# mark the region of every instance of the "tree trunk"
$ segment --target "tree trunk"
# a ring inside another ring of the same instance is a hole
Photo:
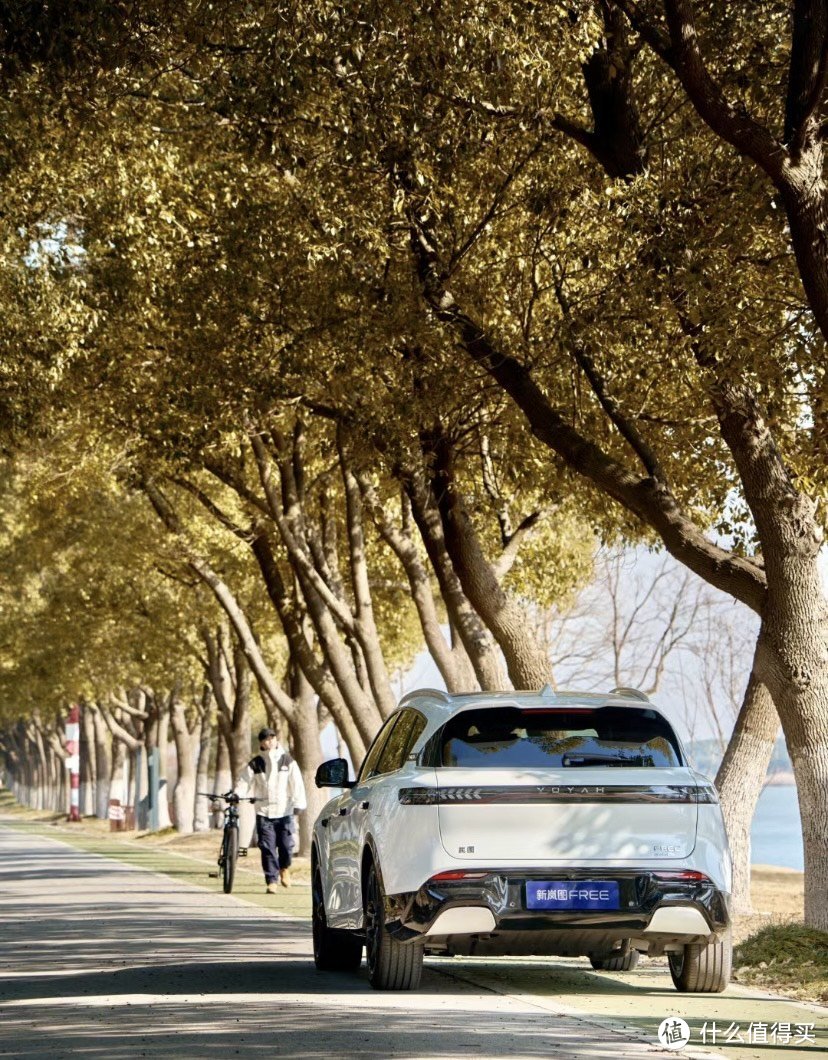
[[[170,720],[176,752],[177,772],[175,785],[172,796],[173,815],[173,825],[180,834],[189,834],[193,831],[195,811],[196,768],[194,738],[188,727],[185,707],[177,696],[173,696],[170,706]]]
[[[234,644],[232,662],[228,660],[224,631],[220,627],[214,639],[207,630],[201,631],[208,655],[207,675],[217,704],[220,744],[227,750],[227,767],[231,778],[226,787],[214,789],[219,793],[224,793],[232,787],[249,758],[250,742],[249,706],[252,675],[244,649],[239,643]]]
[[[757,678],[754,663],[737,720],[716,778],[717,787],[731,851],[733,866],[732,900],[734,912],[744,915],[752,913],[751,890],[751,827],[758,799],[761,793],[779,729],[779,718],[771,696],[764,684]]]
[[[335,722],[355,759],[362,761],[371,732],[376,728],[378,712],[374,721],[356,720],[346,699],[328,668],[320,666],[297,620],[296,609],[287,597],[283,579],[269,542],[263,533],[254,537],[250,545],[259,565],[268,595],[278,614],[292,655],[323,704],[330,710]],[[360,700],[365,699],[360,693]]]
[[[436,577],[451,624],[457,632],[470,660],[481,689],[488,691],[497,691],[507,687],[507,679],[491,636],[465,595],[446,548],[442,522],[429,488],[417,472],[400,469],[398,473],[410,501],[414,518]]]
[[[110,734],[99,708],[95,707],[92,713],[94,728],[94,749],[96,765],[96,773],[98,781],[96,791],[95,813],[98,818],[106,820],[108,816],[114,768],[112,757]]]
[[[789,224],[791,241],[807,298],[824,338],[828,341],[828,206],[826,202],[826,185],[823,175],[824,157],[820,138],[819,144],[801,157],[796,165],[787,170],[787,180],[780,190]]]
[[[734,457],[762,547],[767,587],[755,665],[756,675],[768,689],[776,705],[796,777],[803,832],[805,868],[805,919],[808,926],[828,931],[828,602],[818,561],[824,538],[814,500],[799,491],[779,453],[754,393],[743,385],[720,381],[712,391],[721,431]]]
[[[390,685],[374,614],[372,597],[366,557],[362,500],[358,482],[348,462],[344,447],[342,426],[337,428],[337,443],[346,504],[346,519],[348,535],[348,550],[355,611],[355,620],[359,642],[362,648],[371,688],[375,702],[383,718],[389,717],[396,707],[396,700]]]
[[[45,809],[50,808],[48,802],[48,764],[43,740],[38,728],[32,724],[30,738],[34,748],[36,765],[35,798],[34,805],[36,809]]]
[[[371,743],[383,720],[380,710],[369,694],[363,690],[345,646],[340,638],[336,625],[328,609],[301,573],[297,571],[297,579],[302,589],[308,612],[328,666],[343,699],[348,708],[348,713],[355,723],[363,744],[366,748]]]
[[[358,480],[363,496],[369,506],[380,536],[396,555],[406,573],[412,598],[417,611],[426,646],[446,685],[448,691],[454,693],[473,691],[480,689],[466,651],[458,652],[454,643],[449,643],[443,633],[437,611],[429,576],[406,524],[411,520],[410,500],[402,492],[403,527],[396,526],[379,500],[366,474],[360,474]]]
[[[37,777],[38,765],[36,750],[25,726],[22,722],[19,728],[18,739],[20,751],[20,760],[22,764],[22,774],[23,782],[21,803],[34,809],[37,805]]]
[[[172,821],[170,815],[170,793],[167,778],[169,740],[168,736],[170,719],[169,710],[161,709],[157,724],[157,744],[159,756],[158,826],[160,830],[172,827]]]
[[[148,805],[148,792],[149,782],[147,756],[146,748],[140,745],[136,750],[132,751],[129,757],[129,772],[131,780],[131,796],[129,801],[134,806],[136,830],[147,830],[149,826]]]
[[[479,538],[457,487],[454,472],[454,459],[451,442],[438,423],[431,431],[423,432],[424,455],[432,462],[432,489],[441,516],[446,547],[466,597],[494,636],[504,655],[512,684],[517,689],[539,690],[552,680],[551,666],[548,658],[532,633],[530,624],[524,611],[501,586],[480,544]]]
[[[198,745],[198,754],[196,772],[196,792],[210,792],[210,767],[213,719],[215,709],[213,697],[209,687],[205,687],[202,699],[202,709],[199,726]],[[203,797],[196,794],[193,827],[196,832],[210,830],[209,801]]]
[[[93,713],[94,709],[84,702],[81,706],[81,720],[79,754],[80,762],[79,812],[82,818],[96,814],[96,800],[97,778],[95,750],[95,734]]]
[[[828,610],[815,557],[795,563],[789,554],[777,572],[777,561],[767,555],[769,589],[756,672],[770,690],[779,713],[796,780],[803,834],[805,881],[805,924],[828,932]]]
[[[250,726],[250,700],[252,681],[252,673],[241,646],[237,645],[233,654],[235,674],[233,711],[229,732],[228,747],[230,754],[230,766],[234,783],[237,779],[250,758],[251,737]]]
[[[28,751],[28,741],[25,734],[23,723],[19,723],[14,734],[16,749],[16,761],[18,769],[15,796],[20,804],[26,806],[32,806],[31,795],[33,760]]]
[[[220,726],[216,749],[215,776],[212,791],[221,794],[229,791],[232,787],[234,779],[231,774],[230,757],[227,741],[222,728]],[[223,820],[223,814],[218,811],[212,815],[212,828],[221,828]]]
[[[117,801],[121,806],[134,805],[129,802],[129,779],[125,777],[126,755],[127,750],[126,745],[121,741],[114,738],[112,746],[110,782],[107,800],[107,815],[110,801]]]
[[[289,726],[289,730],[293,754],[301,770],[307,797],[307,810],[299,816],[299,852],[309,856],[312,833],[312,827],[318,813],[328,796],[316,786],[314,779],[317,768],[322,761],[322,753],[317,715],[314,703],[308,702],[309,709],[297,711]]]

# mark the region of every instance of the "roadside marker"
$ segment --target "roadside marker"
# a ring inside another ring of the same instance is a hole
[[[68,720],[66,726],[66,747],[68,754],[66,761],[66,766],[70,773],[70,807],[68,821],[80,821],[79,802],[80,768],[79,742],[80,734],[79,730],[80,714],[80,707],[75,704],[70,709]]]

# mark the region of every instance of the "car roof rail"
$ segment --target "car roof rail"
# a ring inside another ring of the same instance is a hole
[[[631,687],[620,686],[612,689],[609,694],[622,696],[639,700],[643,702],[650,702],[648,695],[642,691]]]
[[[398,705],[402,706],[410,701],[427,697],[432,697],[449,704],[453,699],[447,691],[430,688],[422,688],[413,690],[405,694],[400,700]]]

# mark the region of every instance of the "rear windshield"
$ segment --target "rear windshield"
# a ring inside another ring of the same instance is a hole
[[[670,726],[655,710],[608,706],[594,709],[546,709],[492,708],[464,711],[449,720],[437,736],[434,760],[443,767],[506,768],[574,768],[593,766],[629,767],[668,767],[682,764],[678,741]]]

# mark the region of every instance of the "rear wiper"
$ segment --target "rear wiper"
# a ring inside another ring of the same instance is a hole
[[[593,764],[648,766],[654,766],[652,757],[643,755],[627,756],[594,754],[590,753],[581,755],[567,753],[562,756],[562,763],[563,767],[574,766],[587,766]]]

